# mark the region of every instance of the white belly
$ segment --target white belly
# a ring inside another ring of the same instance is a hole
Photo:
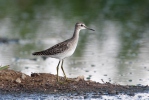
[[[73,45],[74,46],[71,45],[69,49],[61,53],[59,53],[55,55],[50,55],[50,57],[60,59],[60,60],[70,56],[73,54],[76,48],[77,44]]]

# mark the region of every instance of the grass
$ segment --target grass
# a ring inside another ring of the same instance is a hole
[[[0,66],[0,70],[4,70],[9,68],[9,65],[4,65],[6,66]]]

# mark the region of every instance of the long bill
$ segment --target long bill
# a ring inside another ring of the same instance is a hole
[[[86,29],[94,31],[96,30],[90,28],[86,26],[84,26]]]

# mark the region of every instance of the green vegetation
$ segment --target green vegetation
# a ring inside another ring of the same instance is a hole
[[[9,65],[5,65],[7,66],[0,66],[0,70],[5,70],[9,68]]]

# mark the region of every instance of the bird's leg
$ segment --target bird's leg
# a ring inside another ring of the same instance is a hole
[[[65,78],[67,81],[67,78],[63,68],[63,58],[62,60],[61,68],[62,70]]]
[[[59,77],[58,73],[59,67],[61,60],[60,60],[57,66],[57,81],[59,81]]]

